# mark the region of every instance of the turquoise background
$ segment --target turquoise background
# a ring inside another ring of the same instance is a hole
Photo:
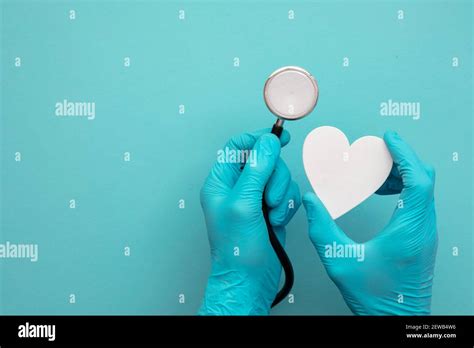
[[[1,242],[39,243],[39,261],[0,259],[1,275],[0,309],[3,314],[195,314],[200,304],[210,267],[206,231],[199,201],[199,188],[216,158],[216,152],[232,135],[269,126],[275,121],[262,100],[262,88],[268,74],[283,65],[299,65],[311,71],[319,81],[320,99],[312,116],[286,126],[293,138],[282,153],[303,193],[310,189],[302,167],[301,151],[304,138],[315,126],[332,125],[342,129],[351,141],[368,134],[382,136],[385,129],[396,129],[426,162],[433,164],[437,171],[436,189],[439,241],[432,305],[433,314],[473,314],[473,310],[472,99],[472,2],[468,1],[201,1],[197,2],[105,1],[2,1],[1,32]],[[287,249],[295,268],[294,304],[284,303],[273,310],[273,314],[350,314],[334,284],[329,280],[307,235],[305,210],[300,209],[288,228]],[[372,197],[337,222],[356,241],[368,240],[388,222],[398,197]],[[96,102],[96,120],[55,117],[55,103],[63,100]],[[380,117],[379,104],[388,100],[421,102],[421,119]],[[186,20],[178,20],[178,10],[186,10]],[[123,162],[123,152],[131,152],[131,162]],[[69,209],[69,199],[77,199],[77,209]],[[14,67],[14,57],[21,57],[22,67]],[[123,67],[124,57],[131,57],[131,67]],[[452,67],[452,57],[459,57],[459,68]],[[350,67],[342,67],[343,56],[350,59]],[[397,20],[398,9],[404,9],[404,20]],[[13,159],[17,150],[23,155],[20,163]],[[295,10],[295,20],[288,20],[288,10]],[[240,57],[240,67],[233,67],[233,57]],[[452,162],[452,152],[459,152],[459,162]],[[131,246],[131,256],[124,256],[124,246]],[[76,10],[76,20],[69,20],[70,9]],[[186,209],[179,209],[178,200],[185,199]],[[69,294],[76,295],[76,304],[69,304]],[[460,250],[459,257],[451,256],[455,245]],[[178,114],[179,104],[185,104],[185,114]],[[185,304],[179,304],[178,294],[185,294]]]

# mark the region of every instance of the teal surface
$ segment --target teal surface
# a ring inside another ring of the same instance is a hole
[[[473,218],[472,1],[207,1],[191,2],[111,1],[10,1],[1,4],[1,243],[38,243],[39,261],[23,259],[0,259],[1,280],[0,306],[2,314],[195,314],[200,306],[210,265],[207,235],[199,201],[199,190],[219,150],[232,135],[269,126],[275,121],[262,100],[262,88],[268,74],[283,65],[299,65],[314,73],[320,88],[319,104],[311,116],[286,126],[293,138],[282,154],[303,192],[310,190],[300,157],[305,136],[316,126],[331,125],[342,129],[351,141],[368,134],[382,136],[386,129],[396,130],[437,172],[436,195],[439,241],[433,293],[432,314],[473,314]],[[302,207],[288,227],[287,249],[295,267],[294,303],[283,303],[273,310],[273,314],[350,314],[337,289],[329,279],[308,237],[306,215]],[[368,240],[388,222],[398,198],[373,196],[337,222],[356,241]],[[64,100],[96,102],[96,119],[55,116],[55,104]],[[421,118],[380,116],[380,103],[390,100],[421,103]],[[185,10],[185,20],[179,20],[179,10]],[[124,67],[124,57],[130,57],[130,67]],[[124,161],[124,152],[130,152],[131,161]],[[76,209],[69,208],[71,198],[76,200]],[[21,66],[15,66],[15,58],[21,57]],[[234,58],[238,56],[241,66],[234,66]],[[459,161],[453,161],[453,152],[459,153]],[[70,10],[75,10],[76,18],[70,20]],[[16,152],[21,152],[21,161],[15,161]],[[453,247],[458,247],[459,256],[453,256]],[[179,112],[179,105],[185,105],[184,115]],[[343,66],[344,57],[349,58],[349,66]],[[458,58],[458,66],[453,66],[453,56]],[[70,294],[75,294],[75,303],[70,303]],[[289,11],[294,10],[294,19],[289,19]],[[123,253],[130,246],[130,257]],[[179,209],[182,198],[186,208]]]

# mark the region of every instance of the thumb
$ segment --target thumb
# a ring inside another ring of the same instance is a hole
[[[388,131],[384,135],[384,140],[396,166],[397,166],[402,179],[404,188],[408,188],[419,185],[420,181],[428,178],[425,172],[423,164],[413,149],[403,140],[400,137],[396,132]]]
[[[309,235],[311,240],[323,260],[325,246],[329,245],[333,245],[334,242],[338,244],[352,244],[353,242],[336,224],[319,198],[312,192],[307,192],[303,197],[303,203],[307,214],[309,229]]]
[[[421,212],[425,209],[426,205],[432,201],[434,188],[434,170],[429,166],[425,164],[420,160],[415,152],[407,143],[402,140],[398,134],[392,131],[387,131],[384,136],[384,140],[389,150],[401,176],[403,187],[400,198],[404,202],[404,206],[410,208],[410,210],[416,209]]]
[[[281,147],[280,140],[274,134],[268,133],[261,136],[254,145],[253,149],[255,161],[251,162],[247,162],[234,188],[239,193],[245,195],[249,193],[257,194],[259,199],[261,199],[266,185],[270,178],[276,166],[280,153]]]

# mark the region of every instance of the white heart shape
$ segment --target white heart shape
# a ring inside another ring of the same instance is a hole
[[[303,160],[305,171],[313,189],[327,209],[333,219],[337,218],[346,213],[361,203],[381,187],[390,173],[393,162],[392,158],[383,139],[373,136],[365,136],[358,139],[351,145],[343,132],[336,127],[324,126],[315,129],[308,134],[303,144]]]

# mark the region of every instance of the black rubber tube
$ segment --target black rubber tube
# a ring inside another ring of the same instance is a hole
[[[290,260],[274,231],[272,226],[269,220],[268,212],[268,207],[264,199],[262,201],[262,209],[268,232],[270,242],[282,266],[285,276],[285,281],[283,286],[276,296],[273,302],[271,307],[273,307],[280,303],[290,292],[294,282],[294,274],[292,265]],[[279,125],[275,124],[272,129],[272,133],[279,137],[280,137],[284,128]]]

